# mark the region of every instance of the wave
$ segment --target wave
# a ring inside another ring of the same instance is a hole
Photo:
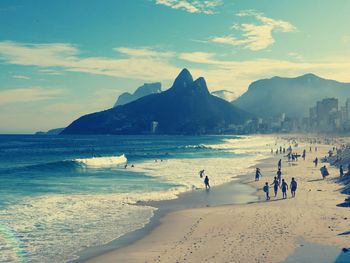
[[[76,163],[81,165],[85,167],[97,168],[104,167],[111,167],[120,165],[125,164],[127,163],[127,159],[123,153],[122,155],[118,156],[101,157],[83,158],[74,159],[73,161]]]
[[[79,168],[106,168],[119,166],[127,163],[127,159],[123,153],[122,155],[118,156],[95,157],[87,158],[81,158],[65,160],[34,164],[30,165],[21,166],[13,168],[8,168],[0,170],[0,174],[4,174],[20,172],[25,171],[23,172],[40,171],[62,171],[75,170]]]

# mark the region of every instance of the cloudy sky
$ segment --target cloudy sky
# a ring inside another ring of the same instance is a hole
[[[350,1],[346,0],[159,0],[66,0],[54,1],[38,0],[34,1],[0,0],[0,133],[24,133],[65,126],[81,115],[111,107],[118,95],[125,91],[132,91],[145,82],[161,81],[164,89],[169,87],[181,68],[187,67],[195,77],[204,76],[211,91],[223,89],[233,91],[238,95],[244,92],[252,81],[275,76],[296,76],[311,72],[327,78],[350,82]]]

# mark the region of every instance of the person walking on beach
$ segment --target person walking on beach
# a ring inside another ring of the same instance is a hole
[[[303,152],[302,157],[305,162],[306,154],[306,150],[304,148]]]
[[[343,167],[341,164],[339,169],[340,175],[341,179],[344,175]]]
[[[206,189],[210,189],[209,180],[208,176],[205,176],[204,182]]]
[[[274,177],[274,180],[272,184],[270,185],[273,185],[274,192],[275,196],[274,194],[275,198],[277,196],[278,188],[280,184],[280,181],[276,178],[278,177]]]
[[[316,168],[318,164],[318,158],[316,157],[314,161],[313,161],[315,165]]]
[[[270,200],[269,191],[269,186],[268,182],[266,182],[264,188],[263,186],[263,191],[264,191],[266,195],[266,199],[267,201]]]
[[[256,168],[255,177],[255,181],[259,181],[259,180],[262,175],[259,168]]]
[[[327,178],[325,177],[329,175],[329,173],[325,165],[322,167],[321,166],[320,172],[321,170],[321,174],[323,178],[323,179]]]
[[[294,178],[295,177],[293,177],[290,184],[291,194],[293,198],[295,197],[295,193],[297,188],[297,183]]]
[[[288,186],[284,179],[282,179],[282,182],[281,187],[282,191],[283,199],[286,199],[287,198],[287,194]]]
[[[281,169],[281,159],[279,159],[278,164],[278,169]]]
[[[281,183],[281,176],[282,174],[281,169],[278,169],[277,174],[277,178],[279,183]]]

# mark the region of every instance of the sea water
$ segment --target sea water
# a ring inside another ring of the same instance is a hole
[[[205,168],[205,174],[209,176],[212,186],[219,185],[232,180],[239,175],[248,172],[250,167],[268,154],[274,142],[273,138],[265,137],[214,136],[44,136],[18,135],[0,135],[0,262],[65,262],[76,259],[78,252],[93,246],[100,246],[118,238],[147,224],[155,211],[155,207],[135,205],[141,201],[163,200],[176,198],[179,193],[187,191],[200,191],[204,188],[203,181],[199,176],[199,171]]]

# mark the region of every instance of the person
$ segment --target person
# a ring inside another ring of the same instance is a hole
[[[340,175],[340,177],[343,177],[344,175],[343,167],[341,164],[339,169]]]
[[[281,159],[279,159],[278,164],[278,169],[281,169]]]
[[[316,168],[318,164],[318,158],[316,157],[314,161],[313,161],[315,165]]]
[[[297,188],[297,182],[296,182],[294,177],[293,177],[290,184],[290,188],[292,197],[295,197],[295,193]]]
[[[287,149],[283,148],[283,154],[285,154],[286,150]]]
[[[279,152],[281,155],[282,151],[282,146],[280,146]]]
[[[306,150],[304,148],[303,152],[302,157],[305,162],[306,153]]]
[[[320,172],[321,170],[321,174],[323,178],[323,179],[327,178],[325,177],[329,175],[329,173],[325,165],[322,167],[321,166]]]
[[[205,176],[204,182],[205,184],[206,189],[210,189],[209,180],[208,176]]]
[[[200,178],[204,178],[203,177],[205,170],[204,169],[200,171],[199,174]]]
[[[274,180],[272,184],[270,185],[273,185],[275,197],[277,196],[278,188],[280,184],[280,181],[276,178],[278,177],[274,177]]]
[[[281,180],[281,176],[282,174],[281,169],[278,169],[277,174],[277,178],[280,184]]]
[[[283,199],[286,199],[287,198],[287,194],[288,186],[284,179],[282,179],[282,182],[281,187],[282,191]]]
[[[263,186],[263,190],[266,194],[266,200],[270,200],[269,191],[269,186],[268,182],[266,182],[264,188]]]
[[[259,181],[259,180],[262,175],[259,168],[256,168],[255,179],[255,181]]]

